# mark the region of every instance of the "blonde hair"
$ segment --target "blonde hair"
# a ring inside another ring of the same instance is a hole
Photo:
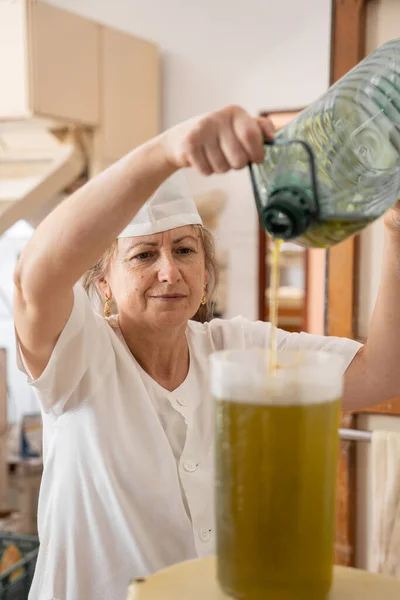
[[[201,242],[203,247],[205,260],[205,268],[208,274],[207,295],[207,301],[205,305],[201,304],[192,319],[201,322],[207,322],[212,316],[213,304],[219,278],[218,266],[216,257],[214,237],[211,232],[205,229],[200,225],[192,225],[198,230]],[[112,258],[116,254],[118,246],[118,240],[115,240],[112,245],[108,248],[94,266],[83,275],[81,282],[92,303],[99,312],[103,312],[105,302],[101,295],[96,283],[106,277]],[[118,312],[115,303],[111,303],[112,312]]]

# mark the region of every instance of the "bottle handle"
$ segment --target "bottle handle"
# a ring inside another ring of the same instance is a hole
[[[309,160],[310,171],[312,187],[312,191],[314,202],[314,207],[310,212],[310,216],[317,220],[320,218],[320,208],[318,184],[316,169],[316,163],[314,153],[310,145],[306,142],[300,139],[284,140],[270,140],[264,139],[264,146],[287,146],[293,144],[300,144],[307,153]],[[249,163],[250,176],[257,209],[257,211],[261,219],[265,208],[262,206],[261,199],[258,190],[254,173],[252,167],[252,163]]]

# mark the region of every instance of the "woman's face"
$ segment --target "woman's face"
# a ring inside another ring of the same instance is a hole
[[[112,295],[117,304],[120,317],[125,322],[137,323],[141,326],[146,325],[152,328],[183,326],[197,311],[202,299],[207,278],[203,245],[197,227],[191,226],[184,226],[160,233],[138,237],[124,238],[119,239],[117,251],[111,262],[107,279],[101,286],[103,294]]]

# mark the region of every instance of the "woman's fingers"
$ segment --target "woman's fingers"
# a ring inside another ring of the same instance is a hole
[[[234,121],[234,129],[237,136],[246,151],[248,162],[261,162],[264,157],[264,135],[261,127],[257,120],[252,118],[248,114],[242,115],[240,113]]]
[[[192,166],[205,176],[214,173],[224,173],[232,169],[240,169],[244,167],[250,162],[261,162],[264,158],[264,139],[273,140],[274,130],[271,120],[265,117],[253,118],[246,111],[239,107],[231,106],[204,116],[193,119],[166,132],[163,137],[163,142],[167,155],[167,159],[177,168]]]
[[[207,176],[211,175],[214,171],[212,166],[209,161],[204,150],[203,146],[199,145],[193,148],[188,157],[188,166],[196,169],[203,175]]]
[[[233,122],[232,126],[224,128],[220,133],[220,146],[231,169],[240,169],[246,166],[250,160],[247,152],[233,128]]]
[[[214,173],[225,173],[233,167],[230,163],[229,158],[222,148],[219,140],[216,136],[205,141],[204,147],[204,151],[209,163],[212,168]]]

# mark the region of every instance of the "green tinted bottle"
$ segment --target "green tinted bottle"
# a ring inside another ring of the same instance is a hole
[[[319,99],[278,132],[274,144],[266,146],[264,163],[250,165],[253,188],[262,223],[272,237],[291,239],[305,247],[330,247],[357,233],[380,216],[395,203],[400,194],[400,38],[386,43],[370,55],[334,85]]]

